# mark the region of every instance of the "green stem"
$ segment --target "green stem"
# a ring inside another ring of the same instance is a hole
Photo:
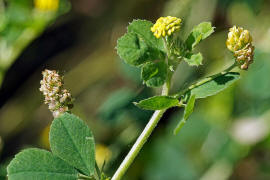
[[[168,109],[164,109],[162,110],[158,110],[154,112],[154,113],[145,127],[143,131],[137,139],[136,141],[127,155],[113,176],[111,180],[120,180],[133,162],[136,157],[139,153],[143,146],[147,141],[149,137],[158,123],[162,116],[165,112]],[[167,96],[169,93],[170,88],[171,84],[171,80],[173,73],[174,72],[169,71],[168,74],[166,83],[163,86],[161,95]],[[165,48],[167,53],[166,60],[165,60],[168,65],[171,57],[168,45],[165,38],[164,40],[163,38],[164,46]]]
[[[151,118],[146,126],[143,131],[138,138],[131,149],[128,154],[115,173],[112,178],[112,180],[120,180],[123,176],[134,160],[142,148],[143,146],[147,141],[149,137],[158,123],[162,116],[166,110],[166,109],[162,110],[159,110],[155,111]],[[168,78],[167,83],[164,84],[162,91],[162,95],[168,95],[170,87],[170,78]]]
[[[172,96],[176,98],[182,97],[180,96],[182,95],[189,91],[190,90],[195,88],[210,81],[219,76],[223,75],[227,73],[237,66],[237,63],[236,62],[221,72],[208,77],[200,81],[199,81],[180,92]]]

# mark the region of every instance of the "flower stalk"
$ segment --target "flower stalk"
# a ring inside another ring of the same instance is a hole
[[[112,180],[120,180],[133,162],[136,157],[146,142],[156,126],[163,115],[165,113],[166,109],[162,110],[159,110],[155,111],[143,131],[138,138],[132,147],[128,154],[122,162],[121,164],[115,173],[112,178]],[[170,78],[169,80],[168,78],[167,83],[164,84],[162,90],[162,95],[167,95],[169,94],[170,84],[169,86]]]

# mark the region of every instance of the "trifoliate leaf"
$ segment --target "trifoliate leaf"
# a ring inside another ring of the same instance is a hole
[[[176,106],[180,105],[179,104],[179,100],[176,98],[171,97],[167,96],[156,96],[145,99],[137,103],[133,103],[140,108],[148,110],[158,110],[167,109]]]
[[[45,150],[30,148],[32,149],[27,149],[17,154],[13,160],[10,163],[7,168],[8,174],[8,180],[36,180],[40,179],[41,180],[45,179],[52,180],[77,180],[78,174],[77,170],[71,166],[61,159],[49,152]],[[64,149],[67,147],[61,147]]]
[[[159,61],[161,62],[149,62],[143,65],[142,70],[141,76],[143,80],[146,84],[147,86],[152,87],[157,87],[162,86],[165,82],[167,78],[167,64],[163,61]]]

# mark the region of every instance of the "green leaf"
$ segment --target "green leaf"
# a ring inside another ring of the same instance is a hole
[[[50,143],[52,152],[72,166],[76,168],[85,174],[90,176],[94,173],[95,167],[95,148],[94,139],[92,134],[86,123],[76,116],[68,113],[64,113],[64,114],[54,120],[51,126],[50,135]]]
[[[189,99],[185,108],[184,114],[184,118],[186,121],[191,114],[192,114],[194,107],[195,103],[196,95],[193,94]]]
[[[10,163],[7,168],[8,174],[8,179],[11,180],[67,180],[77,180],[78,172],[71,166],[66,163],[66,162],[55,156],[51,153],[47,151],[39,149],[31,148],[33,149],[28,149],[18,153],[15,157]]]
[[[212,27],[211,22],[203,22],[196,26],[195,26],[189,35],[186,41],[186,45],[187,47],[190,51],[198,44],[203,40],[209,36],[214,32],[214,27]]]
[[[236,72],[228,72],[228,73],[221,75],[212,79],[211,77],[205,79],[200,82],[206,82],[198,86],[196,86],[187,92],[188,93],[196,95],[196,98],[206,98],[206,97],[214,95],[225,89],[231,85],[240,78],[240,74]]]
[[[118,39],[117,44],[117,52],[121,59],[123,59],[126,63],[131,65],[138,66],[144,63],[149,60],[149,55],[147,54],[148,50],[149,50],[147,45],[142,38],[140,38],[137,34],[133,33],[126,33],[125,35]]]
[[[161,62],[155,62],[157,63],[151,62],[145,63],[142,68],[142,71],[141,76],[144,82],[149,87],[157,87],[162,86],[165,82],[167,78],[167,64],[163,61],[159,61]]]
[[[156,38],[151,31],[151,27],[153,26],[153,23],[149,21],[145,20],[133,20],[133,21],[128,27],[128,32],[136,33],[138,35],[147,43],[149,47],[160,50],[161,51],[165,52],[164,45],[162,39],[163,38]]]
[[[189,98],[189,99],[186,105],[183,118],[178,124],[174,131],[174,133],[175,135],[179,133],[179,132],[186,122],[189,117],[192,113],[194,108],[196,97],[195,95],[191,95]]]
[[[201,53],[194,54],[190,53],[188,53],[184,58],[185,61],[191,66],[197,66],[202,65],[202,62],[203,58]]]
[[[138,103],[133,103],[140,108],[148,110],[158,110],[167,109],[176,106],[180,105],[179,104],[179,100],[176,98],[171,97],[167,96],[153,96],[155,97],[151,97],[147,99],[145,99],[143,100]]]

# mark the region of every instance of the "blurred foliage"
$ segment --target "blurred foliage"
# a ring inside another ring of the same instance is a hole
[[[32,0],[23,0],[25,1],[17,0],[6,0],[8,1],[0,0],[0,20],[1,18],[0,27],[0,85],[8,68],[9,68],[16,59],[28,44],[32,42],[35,38],[39,36],[41,32],[45,29],[48,24],[54,21],[56,17],[65,13],[69,10],[69,4],[67,0],[60,0],[59,7],[56,12],[54,11],[42,11],[34,7]]]
[[[161,15],[170,15],[180,17],[184,20],[181,33],[186,36],[193,26],[203,21],[211,21],[217,30],[211,37],[200,44],[197,49],[204,55],[204,65],[199,68],[191,68],[182,63],[177,70],[174,79],[175,85],[171,91],[175,92],[186,86],[186,82],[216,73],[232,62],[232,56],[226,49],[225,44],[228,28],[235,24],[250,30],[254,40],[256,49],[254,62],[246,73],[241,70],[241,79],[231,88],[206,100],[199,100],[196,104],[196,110],[184,127],[181,133],[176,136],[172,134],[182,112],[172,109],[167,112],[142,152],[128,172],[125,179],[131,180],[144,179],[150,180],[177,179],[187,180],[191,179],[214,180],[232,179],[243,180],[263,180],[270,179],[270,113],[270,82],[269,78],[270,64],[270,0],[175,0],[165,1],[147,0],[134,1],[74,0],[72,10],[64,16],[69,24],[74,18],[82,27],[74,27],[79,37],[73,46],[60,52],[38,67],[16,92],[0,109],[0,135],[5,143],[1,154],[0,163],[10,158],[24,147],[33,146],[48,147],[48,141],[44,140],[48,134],[48,126],[52,118],[45,106],[41,105],[42,99],[38,90],[41,70],[45,67],[56,68],[65,73],[66,85],[76,97],[74,113],[86,120],[95,135],[97,143],[102,145],[104,152],[99,153],[97,159],[104,159],[106,153],[110,152],[112,157],[106,158],[105,174],[112,174],[124,157],[146,122],[152,112],[138,109],[131,103],[143,99],[159,92],[158,88],[153,91],[146,87],[141,86],[139,69],[128,66],[118,59],[115,51],[116,39],[124,34],[126,25],[134,19],[140,18],[154,21]],[[23,50],[33,39],[38,37],[47,25],[51,24],[55,20],[37,22],[33,20],[36,14],[31,1],[10,0],[4,4],[14,4],[13,10],[6,6],[0,8],[0,25],[0,41],[1,57],[8,53],[7,47],[16,47],[20,52],[4,66],[1,59],[0,71],[5,73]],[[21,34],[31,32],[25,30],[37,26],[41,29],[27,41],[21,40],[26,43],[20,49],[16,44]],[[51,25],[52,31],[57,26]],[[64,29],[60,34],[65,33]]]

